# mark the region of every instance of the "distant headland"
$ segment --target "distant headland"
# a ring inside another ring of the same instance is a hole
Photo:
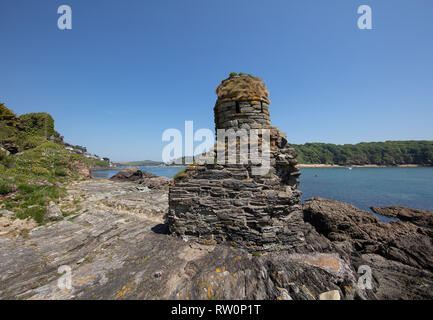
[[[296,151],[299,164],[298,166],[302,168],[315,167],[345,167],[349,166],[358,167],[412,167],[433,166],[433,141],[420,140],[420,141],[412,140],[408,141],[363,142],[356,144],[347,144],[341,145],[325,143],[290,144]],[[179,166],[179,164],[167,164],[161,161],[145,160],[141,161],[121,162],[112,162],[115,167],[147,166]],[[192,161],[186,162],[184,156],[180,165],[191,163]]]

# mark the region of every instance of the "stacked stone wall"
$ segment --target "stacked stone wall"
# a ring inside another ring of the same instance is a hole
[[[223,102],[217,101],[214,110],[215,121],[216,129],[254,129],[269,128],[271,125],[269,110],[269,104],[265,101],[227,101]]]
[[[259,99],[248,99],[230,100],[230,97],[219,98],[214,106],[215,126],[216,130],[221,129],[246,130],[249,135],[250,129],[268,129],[270,134],[270,167],[264,175],[253,175],[253,169],[262,165],[249,162],[242,164],[209,164],[189,166],[179,179],[175,179],[169,193],[169,211],[167,218],[171,232],[203,243],[214,243],[229,242],[252,251],[260,251],[288,249],[303,244],[301,193],[297,188],[300,173],[297,167],[296,154],[287,142],[285,134],[271,125],[269,110],[269,100],[263,96]],[[260,93],[268,92],[263,83],[260,88]],[[249,82],[247,77],[242,83]],[[254,86],[258,86],[254,77]]]

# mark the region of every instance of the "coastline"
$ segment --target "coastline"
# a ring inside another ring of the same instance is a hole
[[[300,168],[346,168],[350,167],[355,168],[408,168],[429,167],[433,167],[431,166],[415,164],[393,165],[377,165],[373,164],[357,165],[349,165],[351,166],[346,165],[326,164],[298,164],[297,167]],[[123,170],[129,167],[95,167],[89,169],[92,171],[98,171],[119,170]],[[184,167],[187,165],[163,165],[165,166],[157,165],[149,165],[145,167]]]
[[[116,170],[120,170],[123,168],[115,167],[93,167],[89,168],[90,170],[91,171],[103,171]]]
[[[426,167],[430,167],[432,166],[420,165],[416,164],[394,165],[377,165],[373,164],[359,165],[349,165],[351,166],[346,165],[324,164],[297,164],[298,168],[346,168],[350,167],[355,168],[391,168],[395,167],[406,168]]]

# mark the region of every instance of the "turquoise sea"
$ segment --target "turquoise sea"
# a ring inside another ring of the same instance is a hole
[[[301,169],[301,183],[299,187],[303,192],[303,200],[318,196],[350,203],[361,209],[368,210],[370,206],[387,206],[396,205],[433,211],[433,168],[393,168],[354,168],[350,170],[346,168],[305,168]]]
[[[433,168],[354,168],[350,170],[346,168],[302,168],[299,189],[303,191],[303,201],[315,197],[321,197],[350,203],[361,209],[368,210],[370,206],[385,206],[396,205],[433,211]],[[172,177],[184,167],[158,167],[144,166],[137,168],[161,176]],[[107,179],[114,175],[118,170],[103,171],[93,172],[93,176],[98,179]]]

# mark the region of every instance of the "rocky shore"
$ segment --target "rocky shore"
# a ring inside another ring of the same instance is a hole
[[[358,168],[390,168],[394,167],[405,168],[429,167],[431,167],[432,166],[415,164],[393,165],[383,165],[369,164],[357,165],[353,165],[347,166],[349,165],[328,164],[299,164],[298,167],[301,168],[345,168],[349,167]]]
[[[10,201],[0,213],[0,299],[234,299],[318,300],[387,299],[433,299],[433,248],[432,213],[400,207],[371,208],[376,212],[399,220],[385,224],[371,213],[337,201],[315,198],[302,203],[298,186],[300,173],[296,151],[288,142],[285,133],[271,125],[269,92],[260,78],[243,74],[232,74],[216,88],[218,98],[214,106],[215,130],[225,129],[240,133],[248,143],[246,150],[257,150],[251,155],[237,150],[237,139],[225,139],[208,153],[210,161],[191,165],[171,179],[161,177],[132,168],[120,171],[109,180],[90,180],[89,161],[73,156],[60,145],[46,143],[30,152],[30,156],[21,160],[21,171],[53,178],[49,170],[43,167],[29,168],[28,164],[39,158],[45,163],[62,163],[53,173],[63,178],[61,182],[38,181],[38,188],[27,176],[28,186],[11,184],[3,188]],[[231,158],[231,150],[236,150],[235,158],[243,159],[242,163],[222,163],[214,160]],[[258,154],[269,162],[258,161]]]
[[[387,217],[401,219],[399,220],[404,221],[411,222],[419,226],[433,228],[433,211],[415,209],[407,208],[399,206],[392,206],[390,207],[371,207],[371,210],[376,213]]]
[[[127,181],[131,181],[147,187],[153,189],[168,190],[170,184],[172,180],[168,178],[155,175],[145,171],[138,170],[135,168],[129,168],[120,171],[109,179],[112,181],[122,182]]]
[[[304,243],[289,250],[258,253],[238,248],[229,243],[203,245],[187,237],[181,238],[170,235],[164,219],[168,211],[167,179],[131,170],[112,179],[123,181],[91,180],[74,183],[67,187],[68,195],[58,207],[74,206],[75,213],[30,230],[26,234],[0,233],[0,299],[281,299],[308,299],[433,299],[433,233],[430,228],[420,227],[409,221],[382,223],[372,214],[341,202],[316,198],[303,204],[301,228],[305,237]],[[62,275],[58,268],[65,265],[71,267],[72,289],[59,289],[58,282]],[[359,283],[366,265],[371,271],[371,290]],[[397,216],[403,216],[405,211],[401,208]]]

